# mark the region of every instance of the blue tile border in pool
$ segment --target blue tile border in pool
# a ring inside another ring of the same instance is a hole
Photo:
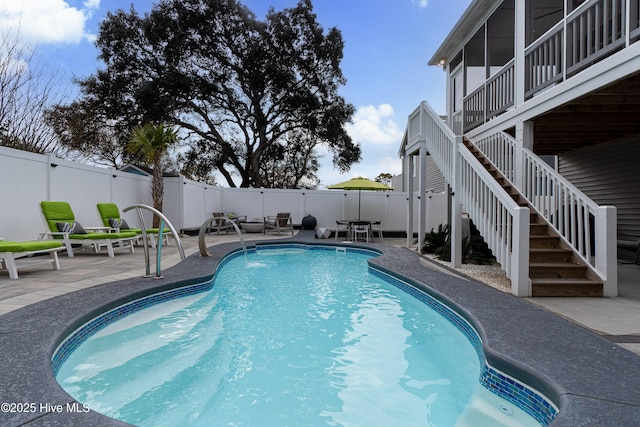
[[[558,410],[554,404],[537,391],[492,367],[487,364],[480,338],[476,330],[463,318],[451,308],[419,289],[387,273],[370,266],[370,272],[411,295],[424,303],[444,317],[461,331],[471,343],[476,351],[483,367],[480,377],[480,383],[491,392],[512,403],[530,415],[545,427],[550,424],[557,414]]]

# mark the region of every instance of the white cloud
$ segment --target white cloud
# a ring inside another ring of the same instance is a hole
[[[327,149],[323,148],[317,151],[321,158],[321,166],[318,175],[322,183],[320,188],[356,177],[363,176],[373,180],[381,173],[390,173],[394,175],[401,173],[402,163],[396,154],[401,142],[403,133],[394,120],[394,111],[391,105],[385,103],[377,106],[363,106],[358,108],[353,118],[353,123],[347,124],[345,128],[353,140],[361,145],[362,153],[362,160],[352,166],[348,172],[343,174],[332,168],[330,155]]]
[[[392,107],[388,104],[382,104],[377,107],[369,105],[370,106],[359,107],[354,116],[353,123],[347,124],[346,129],[348,133],[354,141],[364,144],[368,143],[388,145],[389,144],[395,144],[399,145],[403,132],[398,126],[394,120],[394,112]]]
[[[413,5],[414,4],[416,4],[421,8],[426,8],[428,5],[428,0],[412,0]]]
[[[381,158],[378,162],[378,167],[379,173],[389,173],[394,176],[400,174],[402,171],[402,160],[398,156],[394,157],[390,157]]]
[[[86,32],[86,23],[100,4],[100,0],[86,0],[81,9],[70,6],[65,0],[0,0],[0,17],[6,30],[19,33],[20,37],[25,41],[32,44],[55,43],[78,43],[84,39],[90,39],[94,36]]]

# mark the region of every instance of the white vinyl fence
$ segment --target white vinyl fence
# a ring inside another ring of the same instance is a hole
[[[66,201],[70,203],[78,221],[84,226],[102,225],[95,204],[102,202],[114,202],[122,209],[133,204],[151,204],[151,178],[107,168],[86,165],[60,159],[53,156],[41,155],[0,147],[0,197],[2,208],[0,212],[0,237],[9,240],[26,240],[36,238],[44,229],[38,202],[45,200]],[[263,217],[289,211],[296,226],[308,213],[316,217],[319,227],[334,229],[336,220],[358,218],[358,191],[324,190],[238,189],[217,187],[188,180],[183,177],[165,178],[165,193],[162,211],[178,230],[198,228],[213,212],[234,213],[247,216],[249,220],[261,221]],[[360,195],[361,218],[382,221],[382,229],[388,231],[403,231],[407,229],[407,193],[362,191]],[[428,231],[447,221],[447,195],[435,193],[429,200]],[[122,214],[131,226],[139,225],[134,211]],[[147,211],[145,220],[149,225],[152,219]],[[413,216],[417,222],[417,212]]]

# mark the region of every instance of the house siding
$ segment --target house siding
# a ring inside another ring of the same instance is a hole
[[[426,156],[426,190],[435,193],[442,193],[446,192],[446,180],[431,156]],[[392,177],[392,186],[395,191],[407,191],[406,185],[402,174]],[[419,177],[417,174],[413,176],[413,187],[414,193],[419,191]],[[413,174],[413,170],[409,172]]]
[[[617,207],[618,231],[619,235],[640,237],[640,173],[638,163],[640,156],[640,137],[617,142],[603,144],[564,154],[558,157],[559,172],[594,201],[600,205],[612,205]]]

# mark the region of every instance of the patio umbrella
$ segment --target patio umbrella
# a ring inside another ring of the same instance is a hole
[[[367,190],[382,191],[393,190],[393,188],[386,185],[385,184],[362,177],[356,177],[344,182],[333,185],[326,187],[329,189],[356,190],[358,190],[358,219],[360,219],[360,210],[361,194],[361,190]]]

